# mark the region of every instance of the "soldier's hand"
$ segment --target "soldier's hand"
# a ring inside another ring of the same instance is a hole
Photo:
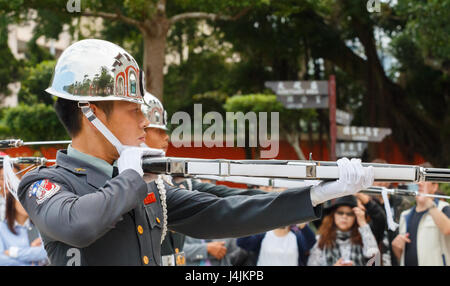
[[[156,157],[165,155],[164,151],[157,149],[130,146],[126,146],[126,148],[121,152],[120,156],[117,161],[117,165],[119,170],[119,174],[123,172],[124,170],[128,169],[132,169],[139,173],[142,177],[144,173],[142,167],[141,159],[145,155],[154,156]]]
[[[339,179],[336,181],[320,184],[311,188],[311,199],[313,206],[315,206],[326,201],[340,197],[356,194],[359,191],[372,185],[374,180],[374,171],[372,166],[367,167],[363,167],[360,159],[353,159],[349,160],[346,158],[340,158],[337,162],[339,173]]]
[[[225,246],[225,242],[223,241],[216,241],[212,242],[209,242],[207,245],[207,252],[213,256],[217,259],[220,260],[226,255],[227,249]]]

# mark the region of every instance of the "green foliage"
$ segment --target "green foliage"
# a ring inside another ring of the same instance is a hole
[[[175,0],[171,1],[167,1],[168,13],[169,15],[173,15],[176,13],[192,11],[199,11],[212,13],[216,13],[224,15],[234,15],[246,8],[251,7],[252,9],[255,8],[265,6],[270,4],[270,0],[223,0],[219,1],[215,0]]]
[[[227,99],[224,108],[227,112],[244,112],[244,114],[248,112],[256,112],[254,113],[265,112],[269,113],[274,112],[279,113],[280,127],[282,132],[291,132],[300,130],[300,120],[311,121],[316,119],[317,115],[316,111],[312,109],[297,110],[287,109],[277,100],[276,95],[268,94],[250,94],[248,95],[236,95]]]
[[[434,68],[426,64],[422,54],[421,48],[414,41],[411,37],[406,34],[401,34],[393,39],[391,46],[393,55],[398,59],[399,63],[394,67],[393,72],[398,72],[401,76],[401,80],[406,83],[405,88],[408,93],[408,100],[411,105],[415,105],[422,115],[424,119],[434,121],[437,125],[442,125],[445,120],[449,116],[448,111],[448,103],[443,93],[447,92],[447,97],[450,84],[450,80],[449,76]]]
[[[24,105],[20,105],[16,107],[4,109],[2,112],[2,120],[0,126],[0,136],[3,137],[19,138],[26,141],[64,140],[69,138],[65,130],[59,121],[53,107],[41,103],[32,106]]]
[[[299,79],[299,73],[302,68],[300,58],[304,55],[304,46],[301,33],[302,25],[297,25],[288,18],[283,16],[276,15],[278,10],[273,6],[264,6],[258,9],[252,9],[249,14],[235,22],[223,22],[218,25],[220,31],[224,33],[224,40],[233,43],[233,50],[239,53],[241,61],[234,66],[232,77],[235,90],[240,90],[243,94],[256,93],[263,91],[265,81],[278,80],[295,80]]]
[[[223,112],[221,107],[224,98],[224,94],[230,94],[229,88],[230,82],[229,76],[230,72],[229,66],[224,62],[224,58],[220,55],[208,52],[198,54],[192,53],[187,61],[179,65],[173,65],[169,67],[169,71],[164,80],[165,86],[164,105],[170,115],[177,111],[182,110],[192,114],[194,103],[205,103],[205,111],[214,110],[213,107],[221,108],[214,111]],[[219,95],[218,98],[211,100],[214,94]],[[207,93],[207,95],[201,95]]]
[[[282,104],[276,100],[276,95],[256,94],[250,94],[248,95],[237,95],[232,97],[227,100],[224,106],[225,110],[229,112],[236,112],[240,111],[245,113],[248,112],[283,112],[284,108]]]
[[[10,91],[8,88],[8,84],[16,81],[19,76],[20,70],[19,65],[19,61],[15,59],[9,48],[6,44],[0,44],[0,57],[1,61],[0,70],[0,93],[7,95],[9,95]]]
[[[44,103],[51,106],[54,102],[54,98],[44,91],[49,85],[51,80],[54,67],[56,63],[55,61],[44,61],[33,67],[29,67],[25,69],[25,74],[24,78],[21,83],[21,88],[19,92],[19,102],[24,104],[31,105],[39,103]]]
[[[21,64],[20,61],[16,60],[11,51],[8,45],[8,29],[9,17],[0,13],[0,57],[1,61],[0,70],[0,94],[9,95],[10,91],[8,88],[8,84],[16,81],[20,74],[20,68]]]
[[[442,0],[431,0],[427,1],[415,0],[400,0],[396,8],[399,15],[408,18],[404,33],[410,37],[415,44],[419,47],[423,57],[435,61],[437,66],[442,66],[445,62],[448,66],[450,59],[450,41],[448,31],[450,31],[450,1]]]
[[[103,39],[114,43],[120,46],[125,48],[135,59],[140,67],[144,66],[143,65],[143,37],[141,33],[137,27],[120,22],[114,21],[105,21],[103,25],[104,25],[104,29],[100,33]]]
[[[54,60],[54,56],[52,55],[48,49],[41,47],[37,44],[35,40],[32,39],[31,41],[27,43],[27,48],[25,52],[25,56],[27,60],[25,64],[29,67],[33,67],[40,63],[44,61],[50,61]]]
[[[446,195],[450,196],[450,183],[442,183],[439,185],[439,189]]]

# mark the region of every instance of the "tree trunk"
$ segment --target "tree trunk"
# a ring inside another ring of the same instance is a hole
[[[169,23],[166,17],[157,17],[142,30],[144,41],[143,70],[144,69],[146,80],[146,90],[158,98],[162,103],[163,99],[164,73],[165,57],[165,52]]]
[[[286,133],[286,138],[288,142],[294,149],[300,161],[301,160],[306,160],[306,159],[302,150],[300,146],[300,139],[299,141],[300,134],[296,133],[298,132],[295,132],[291,133]]]

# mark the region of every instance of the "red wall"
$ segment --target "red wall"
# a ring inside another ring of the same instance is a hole
[[[204,147],[180,147],[176,148],[171,144],[169,144],[169,148],[167,152],[167,156],[180,157],[206,158],[211,159],[245,159],[245,153],[244,148],[234,147],[235,148],[225,147],[214,147],[210,148]],[[425,161],[423,157],[416,153],[409,159],[402,151],[401,146],[395,144],[392,140],[386,139],[381,143],[375,144],[375,151],[377,155],[377,158],[385,159],[388,163],[397,164],[420,164]],[[309,158],[309,153],[312,152],[312,156],[314,160],[321,160],[325,161],[329,160],[329,153],[327,147],[327,142],[324,141],[321,145],[317,142],[312,146],[307,142],[301,142],[300,144],[306,158]],[[297,160],[298,158],[293,148],[285,141],[280,141],[278,156],[272,159],[289,160]]]

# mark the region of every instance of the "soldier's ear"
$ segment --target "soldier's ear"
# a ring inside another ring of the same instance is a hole
[[[100,119],[105,125],[107,118],[107,116],[104,110],[96,104],[91,102],[90,107],[92,111],[98,119]]]
[[[99,132],[98,130],[91,121],[82,114],[81,115],[81,121],[82,121],[80,130],[82,130],[86,128],[93,130],[95,133]],[[101,109],[97,106],[91,103],[90,106],[91,109],[94,114],[97,118],[103,122],[105,122],[104,120],[104,116],[102,113]]]
[[[99,109],[98,106],[92,103],[90,103],[90,107],[93,113],[98,117],[98,113]]]

